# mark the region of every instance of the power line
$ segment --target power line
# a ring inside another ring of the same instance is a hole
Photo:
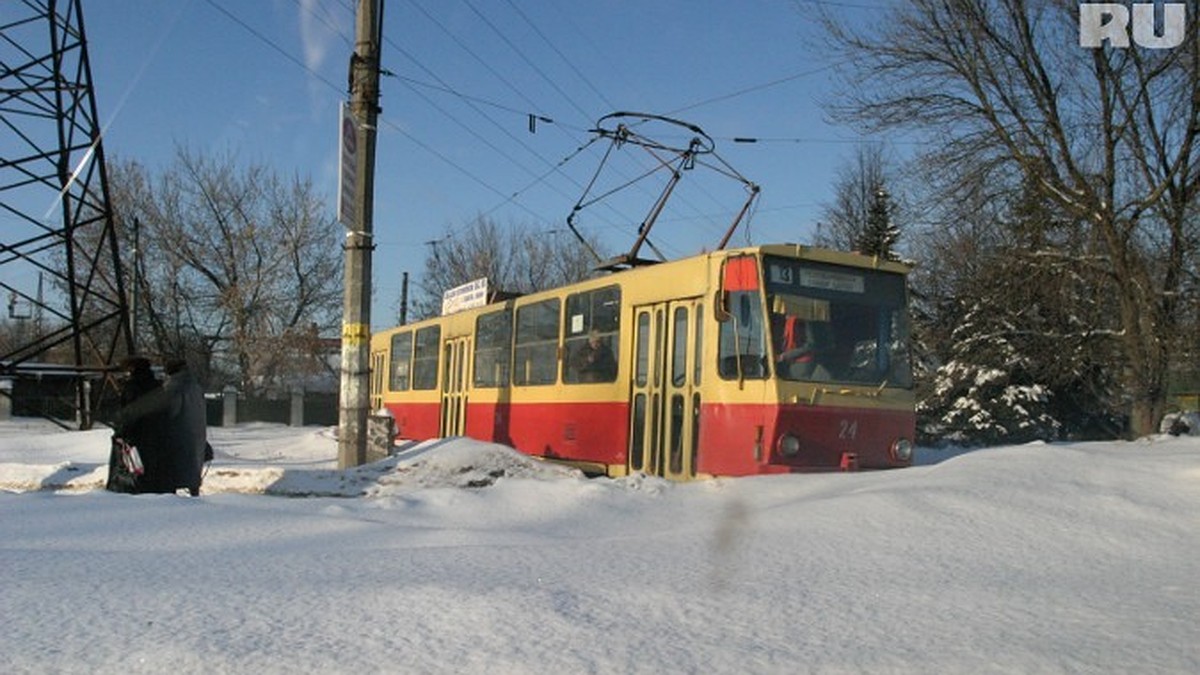
[[[342,88],[332,82],[284,49],[269,38],[220,5],[214,0],[205,0],[206,3],[251,34],[262,42],[270,47],[289,61],[336,91],[342,92]]]
[[[508,204],[514,204],[538,220],[544,219],[518,199],[537,185],[545,184],[569,202],[567,195],[546,181],[559,174],[579,188],[580,182],[561,171],[566,162],[588,148],[592,143],[577,143],[577,150],[556,163],[543,156],[514,134],[511,125],[501,123],[480,108],[488,107],[553,125],[569,137],[589,130],[560,123],[549,115],[535,113],[462,92],[438,77],[414,55],[385,38],[384,42],[435,79],[436,84],[405,76],[396,77],[446,119],[458,125],[494,152],[534,179],[514,192],[502,190],[457,162],[414,134],[384,119],[379,122],[500,198],[501,202],[485,211],[491,213]],[[438,91],[454,96],[467,103],[483,118],[545,165],[549,170],[538,172],[525,165],[485,136],[428,97],[416,91],[421,88]],[[341,95],[344,88],[320,74],[261,32],[214,0],[204,0],[213,8],[299,68]],[[838,64],[834,63],[785,76],[692,103],[674,110],[672,114],[744,96],[826,71]],[[579,113],[587,115],[579,104],[469,0],[463,0],[471,11]],[[410,0],[410,4],[440,29],[490,73],[536,110],[538,106],[524,93],[419,4]],[[594,94],[610,106],[607,97],[583,74],[533,21],[510,0],[505,0],[510,7]],[[721,138],[736,143],[855,143],[853,139],[836,139],[740,136]],[[332,18],[317,12],[327,13],[328,8],[319,3],[315,6],[293,0],[299,8],[344,40],[349,40]],[[628,224],[637,220],[616,212],[619,221]],[[701,211],[684,199],[680,203],[699,215]]]
[[[568,94],[559,87],[539,66],[526,56],[522,50],[475,7],[471,0],[461,0],[482,21],[532,69],[550,86],[564,98],[585,120],[590,115]]]
[[[542,40],[575,74],[596,96],[607,105],[609,109],[615,110],[619,107],[612,103],[566,56],[522,10],[511,0],[505,0],[512,10],[518,14],[522,19]]]
[[[503,200],[501,204],[513,203],[536,220],[543,220],[541,216],[524,204],[516,200],[517,193],[507,194],[411,133],[381,117],[379,124],[394,131]],[[204,0],[213,8],[264,44],[341,96],[345,93],[341,87],[311,68],[300,59],[214,0]],[[552,168],[552,172],[540,176],[515,160],[502,150],[426,97],[421,98],[448,118],[454,121],[501,156],[505,157],[537,180],[532,185],[542,182],[545,177],[560,170],[561,164],[555,164],[531,150],[540,160]],[[398,47],[390,40],[384,40],[420,67],[425,68],[419,61]],[[521,143],[503,126],[480,111],[480,113],[514,140]],[[465,98],[443,83],[444,90]],[[540,114],[537,118],[549,122],[553,120]],[[559,191],[564,200],[569,201],[569,196]],[[403,79],[410,84],[416,82],[410,78]]]
[[[408,3],[420,12],[466,53],[487,70],[497,81],[502,83],[533,108],[540,107],[528,97],[522,89],[511,82],[458,36],[456,32],[450,30],[438,19],[414,1]],[[561,171],[564,161],[554,164],[535,151],[529,150],[551,169],[507,197],[500,203],[485,212],[490,213],[515,200],[520,195],[540,184],[546,183],[547,179],[556,174],[560,175],[578,188],[582,187],[577,180]],[[527,63],[532,63],[497,26],[480,13],[476,7],[470,7],[479,18]],[[443,84],[447,92],[469,101],[476,97],[467,97],[445,83],[416,57],[401,50],[407,58]],[[591,133],[590,128],[584,129],[554,121],[555,127],[574,142],[578,142],[577,137],[571,136],[568,131]],[[513,137],[508,129],[481,111],[475,110],[482,116],[519,144],[528,149],[525,143]],[[632,222],[632,218],[620,212],[610,203],[603,207],[614,213],[621,222]],[[538,70],[539,75],[561,94],[567,96],[544,72]],[[492,105],[518,112],[509,106]],[[561,191],[551,185],[550,189],[562,195]],[[581,108],[567,97],[568,101],[576,108]],[[591,144],[586,142],[581,147],[586,148]],[[563,195],[567,202],[571,201]]]
[[[665,114],[673,115],[700,107],[727,100],[771,88],[820,73],[833,68],[846,61],[843,60],[783,77],[777,79],[743,88],[726,94],[716,96],[689,104],[671,111]]]
[[[335,17],[326,9],[324,4],[317,0],[314,6],[306,3],[302,0],[292,0],[299,10],[303,12],[322,24],[332,33],[341,37],[343,41],[349,48],[353,49],[354,45],[354,39],[335,23]],[[316,11],[318,9],[322,10],[322,15],[318,15]],[[355,10],[351,7],[352,14]]]
[[[536,109],[536,104],[487,61],[481,57],[453,31],[449,30],[441,21],[420,5],[410,0],[410,4],[481,65],[499,81]],[[539,67],[491,20],[480,11],[478,7],[465,0],[469,9],[483,22],[528,65],[578,111],[583,112],[582,107]],[[432,85],[412,79],[402,78],[411,85],[434,88],[460,98],[465,101],[478,103],[516,114],[529,114],[512,107],[467,95],[452,87],[436,76],[416,57],[392,43],[405,56],[439,81],[441,85]],[[508,4],[518,15],[593,92],[611,106],[607,99],[528,16],[508,0]],[[521,188],[487,211],[491,213],[505,204],[513,202],[517,197],[555,174],[564,162],[553,165],[539,155],[540,159],[552,169],[536,177],[534,181]],[[772,81],[690,106],[695,107],[709,102],[731,98],[803,77],[807,72]],[[506,127],[480,111],[476,111],[512,138]],[[696,212],[701,212],[685,198],[682,203]],[[439,107],[443,113],[462,126],[467,126]],[[490,142],[484,142],[502,155],[507,156]],[[632,222],[628,216],[620,216],[623,221]],[[566,177],[578,186],[578,182],[568,176]],[[705,193],[709,199],[714,199],[713,195]],[[476,133],[468,128],[469,133]]]
[[[438,88],[471,104],[475,102],[526,116],[531,122],[531,126],[538,121],[551,123],[574,142],[578,142],[577,138],[570,135],[567,130],[572,129],[577,133],[589,130],[562,124],[547,115],[528,112],[475,97],[463,94],[440,78],[412,54],[392,43],[387,43],[440,83]],[[486,211],[490,213],[508,203],[514,202],[519,195],[546,181],[549,177],[558,174],[580,188],[578,181],[560,171],[564,162],[554,163],[529,147],[525,142],[513,136],[508,127],[499,123],[490,116],[472,105],[475,111],[516,143],[531,153],[550,169],[536,178],[532,183],[509,195],[499,204]],[[498,71],[485,59],[480,56],[453,31],[449,30],[440,20],[414,1],[408,3],[415,8],[498,81],[502,83],[534,109],[540,107],[519,88]],[[570,199],[556,188],[550,187],[567,201]],[[499,29],[489,23],[491,29],[499,34]],[[443,110],[443,114],[454,120],[454,116]],[[512,42],[501,34],[502,38],[512,47]],[[522,167],[530,175],[537,174]],[[413,85],[418,83],[414,80],[409,80]]]
[[[303,62],[256,29],[213,0],[204,0],[209,5],[295,65],[337,93],[340,97],[344,95],[343,87],[334,83],[308,66]],[[506,197],[505,193],[473,173],[409,132],[385,119],[381,118],[377,123],[399,133],[403,137],[458,171],[463,175],[502,198]],[[522,204],[517,204],[536,218],[536,214]]]

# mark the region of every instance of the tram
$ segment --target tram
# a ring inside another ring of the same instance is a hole
[[[905,265],[861,255],[790,244],[718,250],[680,260],[630,268],[606,276],[381,331],[371,336],[372,406],[391,412],[398,438],[415,440],[459,436],[506,444],[528,455],[571,464],[592,475],[621,476],[639,472],[673,480],[828,470],[880,469],[908,466],[912,459],[915,419]]]

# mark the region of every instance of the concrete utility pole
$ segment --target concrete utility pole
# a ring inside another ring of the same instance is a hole
[[[380,67],[379,61],[383,0],[358,0],[356,46],[350,61],[350,113],[355,131],[353,138],[342,141],[353,143],[356,162],[354,174],[354,223],[346,223],[344,301],[341,362],[338,466],[343,469],[364,464],[366,460],[367,422],[369,409],[371,268],[374,170]]]

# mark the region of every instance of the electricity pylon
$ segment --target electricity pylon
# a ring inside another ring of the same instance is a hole
[[[0,248],[0,287],[8,297],[10,339],[0,339],[0,380],[52,373],[72,379],[74,400],[68,403],[80,428],[91,428],[93,408],[111,391],[111,367],[115,360],[134,351],[121,257],[112,212],[80,0],[24,0],[0,5],[0,129]],[[40,278],[50,281],[43,293]]]

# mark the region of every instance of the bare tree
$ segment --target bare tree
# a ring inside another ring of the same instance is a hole
[[[596,262],[589,251],[567,230],[545,231],[518,225],[502,226],[491,220],[480,217],[465,227],[448,229],[442,237],[429,242],[420,296],[416,301],[416,317],[435,316],[440,310],[442,294],[446,290],[476,279],[487,278],[494,289],[512,293],[529,293],[589,278]],[[599,248],[595,242],[588,242],[595,249]]]
[[[1195,203],[1200,184],[1200,54],[1194,37],[1175,49],[1079,47],[1078,3],[1073,0],[913,0],[899,4],[876,28],[857,33],[832,20],[828,24],[836,46],[848,55],[849,83],[839,111],[877,131],[908,129],[928,134],[932,151],[926,158],[948,185],[999,182],[1015,188],[1025,180],[1044,198],[1089,227],[1091,251],[1038,250],[1045,260],[1058,257],[1064,265],[1091,266],[1109,278],[1121,329],[1115,334],[1124,361],[1123,386],[1129,401],[1131,431],[1136,435],[1153,432],[1164,409],[1171,350],[1187,337],[1180,331],[1179,310],[1200,241]],[[1200,9],[1194,0],[1188,3],[1186,35],[1196,36]]]
[[[159,354],[189,354],[203,365],[224,373],[245,391],[255,393],[279,384],[282,377],[307,374],[321,366],[315,337],[336,327],[341,312],[339,231],[330,212],[307,179],[283,179],[261,164],[240,167],[233,156],[210,157],[179,149],[172,165],[156,178],[137,162],[113,163],[112,179],[122,232],[136,277],[142,349]]]

